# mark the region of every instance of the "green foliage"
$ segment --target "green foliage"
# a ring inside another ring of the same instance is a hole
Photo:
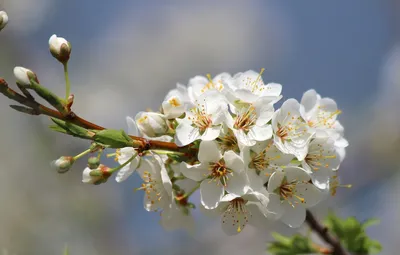
[[[285,255],[308,254],[314,253],[318,252],[312,247],[312,244],[308,237],[303,236],[299,234],[295,235],[291,237],[286,237],[277,233],[272,233],[272,234],[276,241],[269,244],[268,250],[271,254],[278,255]]]
[[[368,237],[365,231],[365,229],[380,222],[376,219],[370,219],[362,223],[358,221],[355,217],[350,217],[346,219],[341,219],[334,215],[335,214],[330,214],[327,218],[325,222],[326,225],[331,232],[338,237],[345,249],[352,253],[361,254],[375,254],[379,253],[382,249],[381,244],[377,240],[373,240]]]
[[[94,131],[95,135],[93,136],[93,140],[96,142],[107,145],[111,148],[116,148],[131,147],[132,145],[132,139],[122,130],[105,129],[105,130],[98,131]]]
[[[382,249],[381,245],[377,240],[373,240],[368,237],[365,231],[368,227],[378,224],[380,220],[374,219],[370,219],[362,223],[358,221],[354,216],[346,219],[342,219],[331,213],[324,222],[330,233],[338,238],[345,249],[351,254],[357,254],[370,255],[379,253]],[[291,237],[287,237],[273,232],[273,237],[277,240],[269,244],[267,251],[274,255],[289,255],[312,254],[321,254],[319,249],[308,237],[297,234]],[[325,253],[330,248],[328,244]]]
[[[64,249],[63,255],[69,255],[70,253],[69,254],[69,249],[67,245]]]

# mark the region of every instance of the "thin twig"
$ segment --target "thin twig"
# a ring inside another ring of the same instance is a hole
[[[0,78],[0,93],[1,93],[12,100],[16,101],[28,107],[32,108],[36,115],[40,115],[41,114],[61,120],[70,122],[84,128],[94,130],[104,130],[105,128],[84,119],[75,114],[74,112],[70,111],[66,114],[62,113],[57,110],[52,109],[43,105],[39,103],[33,98],[29,98],[17,92],[9,87],[6,81],[2,78]],[[175,143],[152,140],[149,140],[142,137],[134,136],[129,136],[137,143],[134,143],[134,147],[139,149],[143,151],[146,150],[165,150],[177,152],[181,152],[188,156],[193,155],[197,155],[197,150],[190,145],[181,147],[177,146]]]
[[[319,222],[317,220],[312,213],[308,210],[306,212],[306,221],[310,228],[320,236],[324,241],[332,246],[333,252],[332,250],[332,255],[349,255],[349,253],[344,249],[339,240],[330,234],[328,228],[324,226]]]

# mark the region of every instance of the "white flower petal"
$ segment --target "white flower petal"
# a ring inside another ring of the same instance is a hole
[[[271,176],[268,182],[268,187],[267,189],[269,193],[274,193],[276,189],[280,187],[285,176],[285,173],[283,172],[274,172]]]
[[[130,175],[132,175],[137,168],[139,164],[140,160],[140,157],[136,157],[127,165],[118,171],[117,175],[115,178],[116,181],[119,182],[125,181]]]
[[[178,125],[176,129],[175,140],[176,144],[179,146],[183,146],[187,145],[200,138],[199,130],[196,128],[188,124],[183,122]]]
[[[249,136],[242,130],[233,129],[233,133],[234,133],[239,143],[245,146],[252,146],[256,144],[256,141],[249,138]]]
[[[276,194],[270,194],[269,196],[269,200],[267,208],[268,214],[268,218],[272,219],[273,220],[277,220],[283,216],[284,210],[283,204],[280,198],[281,197]]]
[[[225,211],[222,215],[221,222],[222,220],[222,230],[228,235],[235,235],[241,232],[249,221],[252,216],[249,210],[244,205],[245,209],[242,211],[233,209]]]
[[[296,195],[297,195],[304,198],[304,203],[303,205],[308,208],[314,206],[320,202],[322,198],[322,193],[312,184],[309,183],[305,184],[298,184],[296,187]]]
[[[265,141],[271,138],[272,136],[272,129],[271,125],[258,126],[256,125],[249,130],[249,134],[248,134],[250,138],[255,140],[258,141]]]
[[[138,133],[138,129],[134,120],[134,119],[128,116],[127,115],[126,120],[128,128],[128,134],[135,136],[138,136],[139,132]]]
[[[230,178],[227,180],[227,184],[225,188],[226,191],[233,194],[240,196],[244,195],[248,190],[249,189],[247,176],[246,176],[245,172],[240,172],[242,173],[233,173],[233,175],[228,177]]]
[[[289,183],[294,181],[299,182],[306,182],[310,181],[311,177],[310,176],[304,169],[297,167],[286,167],[288,168],[284,168],[283,171],[285,173],[287,180]]]
[[[296,228],[300,227],[304,222],[306,217],[306,211],[304,207],[297,205],[293,207],[287,203],[283,203],[283,208],[284,212],[281,218],[282,222],[283,222],[289,226],[289,227]]]
[[[201,202],[203,206],[207,209],[213,209],[217,207],[222,198],[224,194],[224,187],[217,182],[207,179],[203,180],[200,186]]]
[[[247,89],[238,89],[234,91],[237,98],[244,102],[251,103],[255,102],[259,97]]]
[[[307,91],[303,94],[303,96],[301,100],[301,104],[304,106],[305,112],[309,112],[310,111],[316,106],[317,102],[317,94],[315,90],[313,89],[311,89]]]
[[[183,175],[188,178],[195,181],[200,181],[206,178],[209,173],[207,164],[204,164],[190,165],[184,162],[183,161],[180,165],[180,170]]]
[[[221,126],[213,126],[208,128],[207,128],[203,134],[201,135],[201,139],[204,141],[211,141],[216,139],[220,134],[221,130]]]
[[[217,142],[211,141],[203,141],[200,143],[198,157],[199,161],[203,163],[214,162],[218,162],[222,157],[221,152],[220,152],[216,143]]]
[[[227,151],[226,153],[225,151],[223,158],[224,158],[226,167],[227,167],[237,173],[244,171],[245,168],[244,163],[241,157],[234,152],[232,151]]]

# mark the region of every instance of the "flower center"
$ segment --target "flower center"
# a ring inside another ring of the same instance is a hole
[[[338,179],[337,175],[335,175],[330,179],[329,184],[329,189],[331,196],[335,196],[337,192],[337,188],[339,187],[344,188],[350,188],[353,186],[350,184],[344,185],[340,184],[339,180]]]
[[[193,113],[193,117],[188,117],[189,120],[191,120],[193,125],[199,129],[200,134],[203,134],[206,130],[208,128],[212,126],[211,114],[206,114],[205,110],[201,110],[198,108],[194,108],[190,111]]]
[[[218,91],[222,91],[224,87],[222,80],[219,80],[216,82],[213,81],[210,74],[208,74],[206,75],[209,81],[201,90],[202,93],[210,89],[217,89]]]
[[[296,186],[305,182],[300,182],[295,180],[291,182],[288,182],[286,177],[285,177],[282,182],[280,187],[277,188],[276,193],[280,195],[281,199],[282,200],[286,200],[292,207],[296,206],[294,204],[302,203],[306,202],[304,198],[297,195],[296,192]]]
[[[336,120],[336,116],[342,113],[341,112],[340,110],[337,110],[333,112],[328,112],[325,110],[326,106],[320,105],[318,108],[316,116],[316,119],[308,121],[308,125],[311,127],[322,127],[330,129],[333,128]]]
[[[252,217],[251,213],[247,210],[246,205],[247,201],[240,197],[232,200],[230,202],[225,211],[222,218],[222,223],[224,224],[227,222],[231,222],[233,227],[237,226],[237,232],[241,232],[242,230],[248,222],[250,217]]]
[[[327,162],[322,162],[326,159],[335,159],[336,157],[336,155],[325,155],[323,154],[324,150],[325,149],[321,148],[317,151],[311,152],[309,152],[305,158],[305,162],[315,171],[318,171],[321,167],[325,167],[327,168],[329,167],[329,163]]]
[[[222,152],[223,153],[230,150],[237,152],[239,152],[239,149],[237,140],[234,134],[230,128],[227,133],[223,136],[216,139],[219,146]]]
[[[241,108],[241,109],[235,119],[234,126],[235,129],[242,130],[246,133],[253,127],[256,123],[257,118],[254,106],[250,105],[246,108],[246,107]]]
[[[225,186],[227,185],[227,181],[229,178],[229,174],[232,174],[232,170],[226,167],[225,162],[222,160],[218,161],[220,162],[211,163],[209,164],[210,176],[213,180],[219,180],[222,185]]]
[[[146,171],[145,170],[142,176],[143,176],[143,182],[140,188],[135,189],[135,191],[140,190],[144,190],[145,193],[147,198],[150,202],[151,204],[155,204],[157,202],[161,201],[162,197],[162,190],[160,186],[162,184],[157,178],[153,178],[150,172]]]
[[[265,70],[263,67],[260,71],[260,72],[256,79],[253,80],[251,77],[246,77],[246,79],[242,81],[244,85],[244,89],[245,88],[249,90],[253,93],[258,92],[262,92],[265,88],[265,86],[261,78],[262,75]]]
[[[172,98],[167,101],[172,105],[172,106],[177,107],[181,106],[181,104],[177,98],[176,97],[172,97]]]
[[[264,150],[259,153],[258,154],[253,151],[250,152],[251,156],[251,160],[248,166],[249,166],[249,168],[255,169],[257,174],[258,174],[269,166],[269,161],[266,157],[266,150]]]
[[[309,124],[305,122],[303,118],[299,116],[292,115],[292,112],[288,112],[286,117],[285,118],[282,122],[277,124],[278,130],[276,131],[276,135],[281,138],[282,142],[284,140],[289,140],[303,136],[307,131],[307,127]]]

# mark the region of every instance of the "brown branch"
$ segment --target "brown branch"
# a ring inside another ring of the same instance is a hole
[[[13,100],[19,103],[28,107],[30,107],[26,109],[27,112],[31,108],[33,115],[38,115],[42,114],[51,117],[70,122],[84,128],[94,130],[104,130],[105,128],[84,119],[75,114],[74,112],[70,111],[66,114],[64,114],[58,111],[45,106],[39,103],[32,97],[27,97],[17,92],[9,87],[6,81],[2,78],[0,78],[0,93]],[[143,151],[146,150],[164,150],[180,152],[184,153],[188,156],[197,155],[197,150],[190,145],[181,147],[178,147],[175,143],[151,140],[146,139],[142,137],[134,136],[130,136],[135,142],[134,147],[139,149]],[[11,107],[15,109],[15,106]]]
[[[332,255],[349,255],[349,254],[343,247],[338,239],[329,233],[328,228],[319,223],[312,213],[308,210],[306,212],[306,221],[310,228],[320,236],[324,241],[332,246],[333,252],[332,250]]]

